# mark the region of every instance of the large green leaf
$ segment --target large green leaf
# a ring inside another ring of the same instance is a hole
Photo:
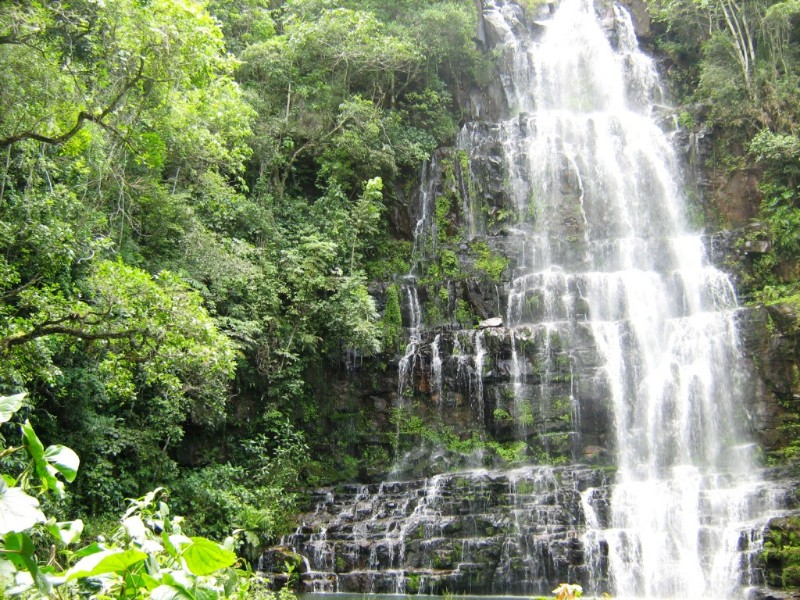
[[[127,550],[106,550],[84,557],[69,570],[67,580],[90,577],[108,573],[120,573],[128,569],[137,563],[144,561],[147,557],[146,553],[133,549]]]
[[[62,475],[66,481],[71,483],[75,479],[80,464],[80,460],[77,454],[71,449],[62,445],[51,445],[44,451],[44,460],[52,467]]]
[[[161,585],[152,590],[150,596],[151,600],[195,600],[194,596],[186,590],[181,587],[170,585]]]
[[[167,552],[176,559],[182,548],[191,544],[192,540],[188,537],[182,534],[177,534],[167,535],[165,531],[162,535],[162,540],[164,541]]]
[[[5,423],[21,408],[23,401],[27,393],[21,393],[16,395],[6,396],[0,396],[0,423]]]
[[[194,593],[197,600],[217,600],[220,598],[220,594],[217,590],[207,587],[199,586],[195,588]]]
[[[143,570],[141,573],[137,572],[126,572],[124,579],[124,583],[125,597],[129,597],[133,598],[142,597],[143,592],[149,592],[159,585],[150,586],[148,580],[152,580],[152,578],[146,576],[146,574]]]
[[[21,427],[24,438],[25,438],[26,446],[33,460],[39,462],[44,463],[44,447],[32,427],[29,420],[26,420],[24,424]]]
[[[191,543],[182,551],[182,556],[186,563],[187,568],[195,575],[208,575],[232,565],[236,560],[236,555],[232,552],[225,550],[218,544],[212,541],[202,537],[191,537]]]
[[[26,447],[34,463],[36,472],[40,478],[45,489],[51,489],[62,495],[64,486],[56,477],[59,472],[69,483],[75,479],[80,462],[78,455],[70,448],[60,445],[49,446],[46,450],[36,434],[30,422],[27,420],[21,427]]]
[[[186,599],[197,600],[194,592],[196,581],[190,574],[179,569],[178,571],[164,572],[162,578],[161,585],[154,589],[151,593],[151,598],[161,598],[164,600],[182,600]]]
[[[197,584],[197,581],[190,577],[187,573],[179,571],[174,571],[171,573],[165,573],[163,579],[163,583],[151,592],[151,598],[166,600],[218,600],[221,594],[217,590]]]
[[[43,445],[36,434],[30,422],[27,419],[21,427],[26,447],[30,455],[34,462],[36,472],[39,476],[45,489],[53,489],[60,493],[62,492],[62,487],[51,471],[45,458],[45,450]]]
[[[83,532],[84,524],[81,518],[73,521],[51,523],[47,525],[47,529],[53,537],[61,541],[63,544],[68,545],[74,543],[79,540],[81,533]]]
[[[105,551],[106,547],[96,542],[95,542],[75,552],[75,558],[80,558],[101,552]]]
[[[34,552],[34,547],[32,539],[26,533],[8,533],[4,539],[4,555],[19,569],[29,572],[37,589],[43,594],[49,595],[52,590],[52,586],[46,576],[40,570]]]
[[[32,527],[37,523],[46,521],[45,516],[39,508],[39,503],[37,499],[28,495],[19,488],[14,487],[10,488],[4,482],[0,482],[0,536],[13,532],[21,532]]]
[[[152,576],[151,572],[147,572],[151,569],[151,562],[149,561],[154,560],[153,557],[149,557],[147,564],[147,571],[143,571],[138,574],[145,588],[150,592],[156,588],[161,584],[160,580],[156,577]]]

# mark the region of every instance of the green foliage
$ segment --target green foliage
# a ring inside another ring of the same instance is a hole
[[[522,0],[519,4],[527,11],[531,12],[547,4],[544,0]]]
[[[373,248],[366,258],[364,267],[368,278],[372,281],[385,281],[390,280],[398,274],[408,273],[411,267],[410,261],[412,245],[410,241],[390,239],[385,231],[375,236]]]
[[[504,443],[494,442],[487,442],[487,447],[494,451],[499,458],[507,465],[518,464],[526,460],[528,447],[526,443],[522,441]]]
[[[519,405],[517,410],[516,419],[519,425],[525,427],[531,427],[534,423],[534,418],[532,410],[531,404],[526,402]]]
[[[460,298],[456,300],[456,306],[454,312],[454,317],[457,323],[458,323],[463,327],[471,327],[478,323],[478,319],[467,302],[463,299]]]
[[[222,34],[209,14],[194,3],[159,0],[144,6],[128,0],[109,3],[77,3],[65,8],[50,3],[30,4],[23,8],[4,4],[1,17],[5,42],[0,49],[7,71],[26,74],[6,81],[0,91],[8,118],[0,128],[1,145],[35,139],[64,144],[93,124],[87,140],[123,141],[128,133],[131,147],[142,151],[140,162],[146,166],[165,165],[163,151],[172,153],[171,166],[189,169],[198,163],[228,170],[239,170],[248,151],[243,142],[249,135],[248,119],[250,114],[230,76],[234,64],[223,50]],[[161,134],[139,128],[147,121]]]
[[[442,448],[455,455],[466,457],[472,456],[477,452],[487,452],[486,458],[491,462],[495,456],[502,464],[509,465],[518,464],[526,460],[529,446],[523,441],[508,442],[506,443],[481,439],[475,431],[469,436],[459,434],[450,427],[438,422],[431,423],[411,411],[408,407],[401,406],[394,409],[391,416],[391,422],[396,426],[398,439],[396,445],[400,449],[407,450],[422,441]],[[495,415],[509,414],[501,409],[496,409]],[[498,415],[494,418],[499,420]]]
[[[751,140],[748,151],[759,160],[769,161],[770,169],[781,171],[790,176],[796,176],[800,170],[797,160],[800,156],[800,141],[794,135],[775,133],[767,129],[763,129]],[[775,161],[779,162],[776,166]]]
[[[450,114],[451,96],[442,89],[435,73],[422,69],[425,59],[418,49],[422,47],[410,27],[396,27],[393,19],[383,23],[381,16],[363,4],[304,2],[288,2],[282,25],[283,34],[247,47],[241,55],[244,63],[239,75],[250,90],[259,114],[259,125],[266,135],[256,149],[269,173],[269,187],[280,197],[301,169],[312,168],[327,180],[336,180],[349,194],[367,179],[376,175],[393,180],[402,169],[412,174],[437,145],[455,134],[454,122]],[[478,56],[470,39],[472,29],[465,29],[466,40],[473,54]],[[442,53],[452,46],[439,42]],[[408,13],[407,17],[417,22],[418,14]],[[453,57],[442,55],[437,60],[448,61]],[[454,45],[465,41],[449,40]]]
[[[440,252],[439,259],[442,276],[449,279],[457,279],[461,274],[458,256],[453,251],[445,249]]]
[[[791,588],[797,587],[800,583],[798,576],[800,572],[800,536],[798,532],[798,519],[793,516],[774,520],[770,523],[765,535],[764,548],[762,555],[765,565],[765,573],[768,584],[778,587]]]
[[[800,275],[800,243],[797,236],[800,231],[800,161],[800,142],[795,135],[776,133],[766,128],[754,136],[749,145],[749,154],[763,166],[764,171],[760,185],[762,196],[760,212],[766,231],[770,244],[769,252],[759,257],[755,262],[755,279],[749,284],[756,288],[756,296],[774,296],[775,286],[791,285]],[[758,288],[764,286],[764,290],[758,293]]]
[[[657,43],[669,57],[673,67],[669,69],[673,85],[685,102],[704,102],[709,109],[705,125],[714,124],[720,147],[739,154],[756,132],[766,127],[776,132],[791,133],[799,116],[794,96],[800,66],[796,43],[797,3],[791,0],[786,2],[760,1],[745,3],[649,0],[648,4],[653,17],[666,25],[666,30],[658,35]]]
[[[110,540],[97,542],[76,550],[83,528],[82,521],[59,522],[47,517],[40,508],[40,502],[50,490],[63,495],[63,483],[57,478],[58,474],[71,483],[77,474],[79,459],[75,453],[63,446],[51,446],[45,449],[27,420],[22,426],[22,445],[2,450],[3,457],[23,452],[27,455],[27,463],[16,478],[4,473],[0,485],[0,565],[2,569],[0,580],[4,594],[27,597],[56,593],[61,597],[78,597],[91,593],[131,598],[170,597],[252,597],[251,574],[235,567],[237,557],[230,549],[232,537],[223,546],[204,537],[187,537],[181,530],[182,517],[171,516],[163,490],[158,489],[131,503]],[[0,398],[6,422],[21,407],[22,395]],[[37,555],[38,549],[33,540],[46,539],[54,553],[47,563]]]
[[[690,112],[686,111],[682,111],[678,116],[678,122],[680,126],[691,131],[694,130],[696,124],[694,116]]]
[[[508,411],[502,408],[496,408],[493,412],[493,417],[495,421],[503,421],[512,420],[512,416],[508,412]]]
[[[275,410],[260,417],[258,424],[259,433],[252,437],[240,440],[228,462],[212,462],[205,466],[184,472],[174,487],[176,505],[180,511],[190,516],[187,520],[187,527],[210,537],[224,537],[233,526],[241,535],[237,539],[237,552],[255,561],[261,548],[276,541],[277,537],[287,532],[291,524],[291,516],[296,508],[297,495],[286,488],[293,489],[298,485],[301,467],[309,460],[308,451],[303,434],[295,429],[285,416]]]
[[[0,300],[0,389],[31,388],[32,419],[45,431],[58,429],[87,459],[83,471],[93,479],[76,481],[77,504],[88,512],[109,510],[176,473],[173,453],[189,426],[212,431],[227,419],[229,386],[237,359],[234,343],[220,332],[208,300],[188,287],[183,277],[200,262],[210,271],[216,261],[192,261],[197,240],[211,241],[204,256],[235,255],[225,266],[254,270],[235,244],[204,228],[190,198],[197,188],[214,189],[218,199],[245,167],[252,114],[232,76],[235,63],[225,51],[217,22],[196,3],[162,0],[146,4],[123,0],[106,3],[35,3],[0,6],[3,70],[0,94],[14,122],[4,120],[0,130],[4,159],[0,165],[0,274],[2,293]],[[225,299],[216,293],[217,306],[224,308]]]
[[[448,195],[444,195],[436,197],[435,204],[435,211],[434,215],[436,228],[437,241],[441,244],[447,243],[450,237],[448,231],[451,226],[448,220],[452,207],[452,198]]]
[[[366,282],[362,275],[340,279],[338,288],[332,297],[335,309],[331,312],[328,322],[330,331],[339,339],[343,341],[351,348],[361,353],[369,355],[377,353],[380,349],[379,330],[377,323],[378,317],[374,299],[367,291]]]
[[[503,274],[508,267],[509,262],[507,258],[499,254],[494,253],[485,242],[475,242],[470,246],[470,251],[475,258],[475,267],[479,274],[487,278],[491,281],[497,283],[501,281]]]
[[[376,475],[380,475],[387,472],[391,467],[391,458],[388,451],[384,447],[372,446],[366,448],[358,461],[368,475],[372,476]]]
[[[399,288],[395,283],[387,288],[386,293],[386,304],[382,320],[383,346],[386,351],[399,351],[403,336],[401,308]]]
[[[473,40],[478,14],[473,1],[421,2],[294,0],[278,5],[271,1],[117,0],[102,2],[0,4],[0,99],[4,108],[0,131],[0,394],[30,389],[30,420],[45,437],[58,434],[85,459],[69,500],[77,513],[100,521],[146,490],[171,482],[177,505],[194,515],[187,526],[219,536],[231,521],[248,533],[247,552],[285,528],[295,487],[309,460],[298,440],[289,445],[272,431],[274,410],[289,431],[315,430],[320,412],[307,375],[402,343],[398,297],[380,320],[367,282],[391,280],[410,269],[411,243],[396,240],[398,218],[385,208],[406,193],[420,166],[437,147],[453,141],[461,115],[458,92],[486,77],[487,62]],[[274,473],[256,477],[244,443],[258,444]],[[58,452],[41,475],[56,489],[69,462]],[[438,267],[443,278],[463,277],[454,249],[446,248]],[[465,303],[449,296],[433,308],[473,323]],[[457,204],[453,197],[440,229],[454,242]],[[275,466],[277,455],[292,456]]]
[[[243,466],[228,464],[215,464],[186,473],[175,487],[181,510],[191,516],[189,523],[193,529],[213,537],[224,535],[232,527],[242,532],[237,550],[252,559],[256,558],[258,550],[281,534],[286,533],[291,522],[290,516],[295,507],[295,495],[285,492],[281,486],[251,475]]]
[[[208,9],[221,23],[227,50],[237,55],[248,46],[268,39],[275,35],[276,31],[275,22],[272,16],[271,4],[270,0],[211,0],[208,4]]]
[[[69,296],[54,286],[46,288],[29,287],[20,293],[12,317],[0,329],[0,350],[4,355],[2,374],[7,384],[16,381],[29,381],[44,375],[52,386],[56,402],[50,409],[70,422],[70,442],[90,457],[87,471],[92,472],[103,464],[103,457],[117,456],[124,447],[130,454],[131,464],[145,486],[159,476],[157,470],[146,476],[136,462],[147,468],[171,464],[165,450],[182,439],[186,422],[213,428],[224,420],[227,398],[227,385],[233,373],[235,354],[229,339],[219,333],[198,295],[170,273],[162,272],[157,279],[140,270],[117,262],[99,261]],[[75,401],[61,405],[61,400],[69,397],[74,382],[87,383],[90,377],[98,404]],[[29,365],[30,347],[39,348],[37,365]],[[64,364],[62,356],[81,355]],[[120,495],[140,491],[135,488],[127,488]],[[83,364],[80,371],[74,369],[79,359]],[[111,500],[115,494],[100,494]]]
[[[421,583],[419,574],[413,573],[406,579],[406,593],[411,594],[418,594],[420,589],[420,585]]]

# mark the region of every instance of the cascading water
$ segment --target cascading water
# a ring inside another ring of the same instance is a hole
[[[452,413],[469,414],[472,439],[511,441],[525,448],[524,461],[546,463],[558,458],[562,467],[528,465],[509,470],[480,468],[396,482],[322,492],[316,515],[285,542],[309,558],[314,573],[327,571],[325,591],[394,592],[457,592],[546,594],[561,580],[580,582],[593,594],[608,592],[619,598],[739,598],[760,582],[755,560],[762,526],[783,505],[786,489],[760,481],[746,429],[749,368],[739,349],[735,324],[736,298],[728,277],[707,263],[701,239],[686,227],[678,164],[668,133],[659,127],[662,93],[652,61],[638,50],[629,15],[618,5],[566,0],[536,23],[525,25],[521,9],[507,0],[483,0],[484,17],[499,63],[507,119],[466,124],[459,135],[462,234],[467,241],[487,234],[482,195],[493,188],[518,217],[504,228],[503,245],[514,258],[512,276],[504,291],[503,325],[459,331],[426,331],[415,272],[435,249],[436,160],[424,171],[412,272],[401,286],[410,341],[399,363],[398,405],[415,410],[423,393],[436,408],[426,416],[454,420]],[[492,170],[503,186],[484,184],[481,173]],[[434,468],[453,468],[432,460]],[[571,464],[585,460],[601,466]]]
[[[415,362],[418,358],[418,352],[421,341],[422,311],[417,287],[412,280],[401,288],[408,311],[408,318],[409,324],[408,329],[409,340],[404,353],[399,362],[398,393],[401,397],[408,384],[412,382],[415,368]]]
[[[655,102],[661,98],[658,81],[651,61],[638,50],[628,14],[616,5],[600,18],[597,7],[587,0],[564,0],[538,43],[519,38],[506,14],[510,6],[498,3],[485,14],[506,35],[502,45],[514,70],[505,87],[510,105],[519,111],[517,116],[500,124],[514,199],[521,214],[534,212],[537,216],[526,239],[528,260],[513,284],[508,319],[513,326],[524,323],[523,298],[541,298],[543,319],[568,334],[575,327],[575,306],[581,301],[603,363],[602,369],[613,407],[615,453],[618,470],[606,518],[589,515],[584,541],[587,554],[606,553],[609,584],[616,594],[654,598],[730,598],[741,588],[739,539],[748,522],[773,508],[754,476],[754,463],[741,426],[746,420],[737,374],[744,373],[734,325],[735,296],[726,276],[706,263],[700,238],[686,233],[676,160],[668,137],[654,122]]]

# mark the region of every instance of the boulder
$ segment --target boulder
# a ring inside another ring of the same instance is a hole
[[[482,321],[478,324],[478,329],[498,328],[503,326],[503,319],[500,317],[494,317],[492,318],[486,319]]]

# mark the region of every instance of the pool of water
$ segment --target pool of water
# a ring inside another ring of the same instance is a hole
[[[297,595],[298,600],[407,600],[411,599],[416,600],[441,600],[449,598],[456,600],[532,600],[532,596],[486,596],[454,594],[447,594],[442,596],[428,595],[388,594],[330,593],[302,593]]]

